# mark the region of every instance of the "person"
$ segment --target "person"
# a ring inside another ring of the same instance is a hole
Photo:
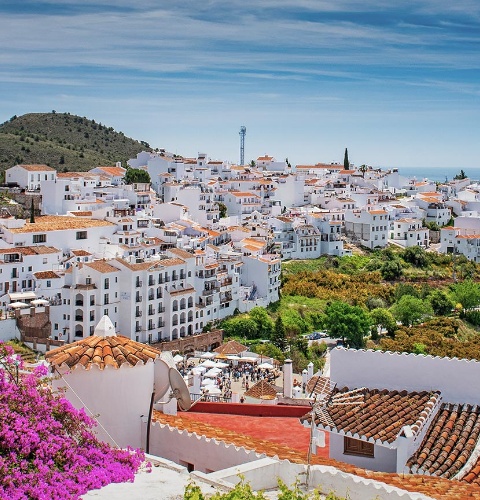
[[[243,396],[241,396],[240,401],[240,403],[244,403],[245,400]]]

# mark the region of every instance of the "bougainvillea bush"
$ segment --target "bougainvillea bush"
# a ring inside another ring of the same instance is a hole
[[[113,448],[97,439],[93,430],[95,423],[83,410],[77,410],[60,394],[53,393],[45,379],[46,367],[39,369],[28,375],[18,374],[13,352],[9,346],[0,342],[0,498],[16,499],[74,499],[90,490],[100,488],[110,483],[132,481],[136,472],[144,460],[144,453],[139,450]]]

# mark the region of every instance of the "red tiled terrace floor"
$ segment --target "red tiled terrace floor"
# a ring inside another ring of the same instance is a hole
[[[186,412],[181,416],[196,422],[206,423],[215,427],[230,430],[257,439],[265,440],[286,446],[296,451],[307,453],[310,439],[310,430],[301,425],[298,418],[284,417],[256,417],[241,415],[236,415],[205,413]],[[326,433],[326,446],[323,448],[317,448],[317,455],[328,459],[329,452],[328,445],[328,433]]]

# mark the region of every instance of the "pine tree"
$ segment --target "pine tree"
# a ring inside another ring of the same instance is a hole
[[[348,150],[349,149],[345,148],[344,163],[344,168],[345,170],[349,170],[350,169],[350,165],[348,155]]]
[[[282,320],[280,316],[278,316],[275,322],[274,333],[273,331],[272,342],[273,344],[284,352],[288,346],[286,335],[286,330]]]

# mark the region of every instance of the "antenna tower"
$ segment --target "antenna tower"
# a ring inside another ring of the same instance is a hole
[[[245,126],[241,126],[239,134],[240,136],[240,165],[244,165],[244,154],[245,142],[246,128]]]

